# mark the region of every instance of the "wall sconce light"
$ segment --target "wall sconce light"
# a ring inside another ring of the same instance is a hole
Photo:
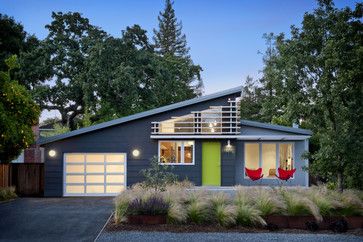
[[[132,151],[132,155],[135,157],[139,157],[140,153],[141,152],[137,149],[135,149]]]
[[[229,139],[227,142],[227,144],[224,149],[225,152],[233,152],[234,150],[234,148],[231,144]]]
[[[55,157],[56,155],[56,151],[54,150],[50,150],[48,154],[49,154],[50,157]]]

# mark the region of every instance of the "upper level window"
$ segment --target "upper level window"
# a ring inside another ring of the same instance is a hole
[[[278,167],[283,168],[281,169],[289,170],[294,168],[293,155],[293,145],[290,143],[245,143],[245,167],[249,169],[257,169],[261,166],[264,178],[276,178],[277,170]]]
[[[184,164],[189,165],[194,164],[194,141],[159,141],[159,162],[162,164]]]

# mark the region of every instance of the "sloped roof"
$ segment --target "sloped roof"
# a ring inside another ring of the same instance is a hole
[[[146,117],[180,108],[199,103],[210,100],[229,95],[242,92],[242,85],[237,87],[233,88],[219,92],[208,95],[203,96],[172,104],[165,106],[142,112],[132,115],[105,122],[91,126],[83,128],[69,132],[51,137],[41,138],[36,142],[41,145],[53,142],[68,138],[79,135],[98,130],[117,125],[127,122],[139,119]]]
[[[264,123],[254,121],[246,120],[241,120],[241,125],[247,126],[260,128],[274,130],[292,133],[296,134],[307,135],[312,135],[312,131],[304,129],[298,128],[288,127],[279,125]]]

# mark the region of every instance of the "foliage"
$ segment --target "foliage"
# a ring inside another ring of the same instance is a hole
[[[34,94],[42,109],[52,110],[56,110],[60,111],[62,124],[67,126],[72,130],[76,129],[75,118],[85,112],[85,100],[84,96],[87,95],[85,88],[87,81],[86,76],[88,69],[86,62],[90,49],[105,38],[106,33],[94,26],[90,24],[88,19],[83,17],[78,13],[72,13],[52,12],[52,22],[46,26],[49,32],[47,37],[42,43],[42,51],[46,52],[44,58],[48,60],[43,64],[45,69],[51,69],[50,75],[52,83],[36,86],[34,90]]]
[[[236,207],[232,205],[223,204],[219,204],[213,209],[213,213],[212,215],[215,219],[218,225],[226,227],[230,226],[235,225],[236,221]]]
[[[252,194],[253,206],[255,208],[261,212],[260,216],[265,216],[282,213],[282,211],[286,210],[286,207],[281,198],[276,194],[272,194],[276,192],[277,191],[265,189],[258,189],[258,190],[253,193],[255,194]]]
[[[13,18],[6,15],[0,14],[0,71],[7,71],[9,67],[5,64],[5,60],[14,55],[19,56],[21,52],[26,52],[30,50],[37,41],[36,37],[28,35],[24,30],[22,24],[16,22]]]
[[[315,204],[309,199],[296,192],[290,192],[286,190],[283,189],[280,191],[286,205],[286,211],[287,215],[295,216],[302,215],[313,215],[317,221],[322,221],[322,217],[320,213],[319,209],[316,204]]]
[[[164,56],[167,55],[183,57],[188,55],[189,49],[187,46],[186,38],[185,34],[182,34],[182,23],[177,21],[175,14],[175,10],[173,8],[173,4],[170,0],[166,0],[165,7],[164,11],[159,13],[158,19],[159,23],[159,30],[154,29],[154,37],[155,45],[159,53]]]
[[[260,110],[256,109],[253,113],[247,113],[246,118],[255,118],[259,120],[286,125],[295,123],[312,130],[314,135],[310,140],[310,156],[311,164],[309,168],[311,173],[319,176],[322,180],[335,182],[341,191],[345,186],[358,188],[362,189],[363,179],[363,165],[361,161],[363,157],[363,130],[361,121],[363,117],[362,72],[363,61],[362,54],[362,4],[358,3],[354,9],[347,8],[337,9],[331,0],[319,0],[317,9],[310,13],[305,14],[300,28],[292,25],[291,32],[287,37],[283,34],[276,35],[270,34],[265,34],[267,49],[263,58],[264,63],[263,74],[260,83],[262,96],[256,104],[252,100],[251,105],[262,106]]]
[[[236,203],[236,222],[238,225],[247,226],[266,225],[266,223],[261,216],[261,212],[258,210],[247,204],[240,203]]]
[[[163,191],[153,189],[139,184],[135,185],[130,189],[123,191],[115,200],[116,211],[115,218],[116,223],[125,222],[128,214],[133,214],[135,210],[139,214],[155,214],[153,204],[168,204],[167,214],[169,223],[216,224],[227,227],[237,225],[245,226],[249,227],[254,226],[267,226],[264,217],[273,214],[294,216],[307,215],[315,216],[316,222],[320,222],[323,218],[322,216],[362,216],[363,208],[363,202],[360,196],[360,192],[353,190],[347,190],[342,193],[336,191],[329,190],[325,187],[297,188],[278,188],[280,189],[246,187],[237,186],[235,194],[231,196],[222,192],[215,192],[197,189],[188,189],[180,183],[176,183],[165,187]],[[148,203],[144,202],[149,200],[153,202]]]
[[[15,192],[15,187],[0,187],[0,201],[4,201],[16,198],[17,196]]]
[[[157,156],[154,156],[151,160],[150,164],[150,168],[144,169],[141,172],[145,179],[143,183],[144,186],[152,188],[156,190],[164,190],[166,186],[172,184],[176,182],[178,178],[175,174],[171,172],[172,167],[167,165],[160,165]]]
[[[19,156],[22,150],[30,146],[34,141],[34,137],[32,129],[33,125],[37,124],[40,113],[39,107],[34,102],[26,89],[16,81],[11,78],[10,73],[12,70],[18,67],[16,56],[12,56],[5,61],[8,67],[8,72],[0,72],[0,152],[0,162],[7,163]]]
[[[57,135],[69,132],[71,130],[67,127],[69,126],[64,126],[61,124],[57,123],[55,124],[54,125],[54,130],[42,133],[42,137],[48,137]]]
[[[261,112],[264,95],[262,91],[262,88],[257,86],[258,84],[254,81],[252,77],[248,76],[247,77],[245,83],[242,88],[241,99],[240,103],[241,109],[240,116],[241,114],[241,119],[246,119],[258,121],[264,121]]]
[[[72,130],[158,107],[192,98],[200,95],[203,87],[200,74],[202,70],[199,65],[195,65],[189,56],[176,54],[165,55],[156,50],[147,37],[147,32],[138,25],[131,26],[122,31],[122,37],[112,37],[99,28],[91,24],[89,20],[77,12],[52,12],[52,22],[46,26],[49,32],[45,40],[34,43],[33,47],[27,52],[22,52],[20,58],[21,67],[18,75],[28,83],[34,97],[43,110],[56,110],[60,112],[62,125],[67,126]],[[176,39],[182,38],[186,47],[185,35],[179,37],[181,28],[167,29],[169,35],[176,35]],[[174,45],[178,53],[182,50],[178,39]],[[168,11],[172,11],[175,19],[175,14],[171,4]]]
[[[131,215],[166,215],[168,214],[169,204],[165,202],[162,198],[163,197],[155,196],[156,195],[149,197],[145,200],[138,198],[133,199],[128,206],[128,213]]]
[[[204,223],[207,219],[209,215],[208,213],[208,209],[207,205],[205,201],[198,200],[194,200],[189,203],[186,208],[188,221],[192,222],[190,223],[200,224]]]

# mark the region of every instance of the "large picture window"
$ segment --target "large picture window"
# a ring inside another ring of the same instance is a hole
[[[160,164],[182,165],[182,164],[186,165],[190,165],[194,164],[194,141],[159,141],[159,160]]]
[[[289,170],[294,168],[293,151],[293,144],[289,143],[245,143],[245,167],[249,169],[257,169],[261,167],[264,178],[276,178],[277,170],[278,167],[283,168],[281,169]]]

